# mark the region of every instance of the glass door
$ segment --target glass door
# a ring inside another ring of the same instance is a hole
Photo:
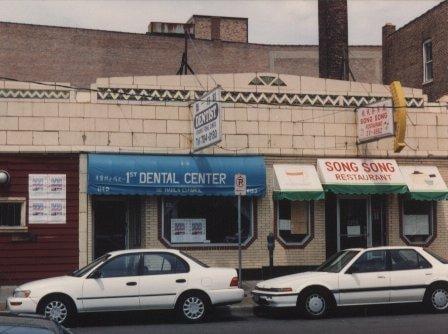
[[[337,221],[338,229],[337,227],[338,234],[337,251],[349,248],[363,248],[372,246],[371,237],[372,233],[371,232],[370,197],[339,197],[337,204]]]

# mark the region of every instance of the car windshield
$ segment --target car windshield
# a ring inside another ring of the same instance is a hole
[[[206,268],[210,268],[209,267],[208,265],[204,263],[192,256],[182,251],[180,253],[186,257],[193,261],[199,265]]]
[[[429,254],[433,257],[440,262],[444,264],[448,264],[448,260],[435,253],[434,252],[427,249],[424,249],[425,252]]]
[[[83,276],[90,271],[90,270],[98,265],[103,262],[110,257],[110,254],[106,254],[98,258],[91,263],[86,266],[71,273],[71,276],[77,277],[81,277]]]
[[[359,253],[359,251],[353,250],[344,250],[346,251],[341,251],[336,253],[333,255],[321,265],[316,269],[316,271],[327,272],[337,273],[341,271],[347,264],[351,260]]]

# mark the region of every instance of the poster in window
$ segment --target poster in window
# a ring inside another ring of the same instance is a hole
[[[48,194],[47,198],[60,199],[65,199],[66,197],[66,175],[64,174],[51,174],[47,175],[47,194]]]
[[[171,219],[171,243],[202,243],[206,242],[206,219],[183,219],[178,218],[174,219]]]
[[[49,215],[48,213],[47,223],[65,223],[66,219],[66,204],[65,200],[48,200],[48,205]]]
[[[48,186],[47,184],[48,178],[46,174],[29,174],[29,198],[32,199],[42,199],[47,197],[47,190]]]
[[[299,201],[291,202],[291,234],[297,234],[302,235],[308,233],[308,206],[306,202]]]
[[[404,215],[404,235],[410,236],[415,235],[428,235],[430,234],[429,227],[429,216],[427,215]]]
[[[287,231],[291,231],[291,221],[287,219],[279,219],[279,230]]]
[[[29,196],[29,224],[57,224],[66,223],[66,174],[29,174],[28,180]]]
[[[30,224],[35,223],[45,223],[47,220],[47,211],[48,213],[47,204],[48,204],[46,200],[29,200],[29,222]]]

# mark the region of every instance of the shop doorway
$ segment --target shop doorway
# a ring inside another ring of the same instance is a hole
[[[349,196],[326,193],[325,206],[326,256],[329,257],[339,250],[354,247],[384,246],[388,244],[387,234],[388,208],[389,195]]]
[[[94,227],[94,259],[108,252],[123,249],[136,248],[141,246],[141,207],[139,199],[104,199],[100,198],[93,201]]]
[[[370,210],[370,197],[337,197],[337,229],[338,233],[337,240],[337,251],[349,248],[363,248],[372,246],[372,228]]]

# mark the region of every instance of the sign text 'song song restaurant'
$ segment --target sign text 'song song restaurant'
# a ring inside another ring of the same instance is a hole
[[[40,100],[27,102],[32,110],[50,112],[55,105],[59,113],[42,114],[46,124],[57,124],[41,146],[33,146],[33,153],[26,153],[26,144],[14,144],[21,149],[18,153],[0,153],[0,183],[0,208],[7,207],[14,211],[16,219],[5,227],[0,219],[1,281],[15,284],[31,279],[58,275],[86,264],[106,252],[129,248],[177,248],[210,265],[239,267],[241,249],[242,279],[259,279],[269,272],[270,255],[268,247],[274,240],[273,265],[279,274],[315,267],[336,251],[348,248],[387,245],[414,245],[427,247],[443,256],[448,256],[448,202],[446,146],[448,139],[448,117],[441,107],[426,108],[421,92],[413,90],[405,97],[399,86],[366,85],[372,90],[363,96],[354,83],[276,74],[262,76],[280,86],[264,85],[254,73],[219,75],[216,80],[225,87],[205,93],[193,77],[186,76],[193,86],[186,90],[177,77],[136,77],[124,88],[108,85],[109,79],[97,81],[98,95],[77,93],[67,101]],[[11,117],[20,118],[26,103],[18,97],[8,100],[8,116],[0,116],[0,122],[9,122]],[[165,82],[153,89],[143,89],[133,83],[142,80],[146,82]],[[167,96],[195,96],[195,102],[162,100]],[[143,96],[148,101],[128,101],[131,90]],[[308,80],[311,87],[321,86],[319,94],[305,90]],[[45,131],[31,129],[32,137],[38,139]],[[19,270],[11,263],[23,263],[28,265]],[[18,131],[23,142],[28,134]],[[151,100],[157,93],[164,98]],[[37,120],[30,123],[30,127],[40,124]]]

